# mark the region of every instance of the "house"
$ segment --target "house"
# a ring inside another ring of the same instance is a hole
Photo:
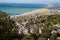
[[[42,31],[40,27],[39,29],[39,33],[42,34]]]
[[[36,30],[39,28],[35,25],[30,28],[30,33],[36,33]]]
[[[57,33],[57,31],[53,30],[52,29],[51,34]]]
[[[46,40],[57,40],[57,38],[49,38]]]
[[[41,29],[42,33],[42,34],[46,34],[50,33],[50,30],[48,29]]]
[[[60,29],[57,29],[57,31],[60,35]]]
[[[27,29],[22,26],[19,30],[19,34],[23,33],[25,35],[29,35],[28,30],[29,29]]]
[[[60,35],[60,24],[56,24],[55,26],[57,27],[57,31]]]
[[[30,31],[30,33],[34,33],[35,32],[34,28],[31,28]]]

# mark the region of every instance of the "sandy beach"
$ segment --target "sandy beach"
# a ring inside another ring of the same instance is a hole
[[[27,16],[37,14],[41,14],[48,11],[49,10],[45,8],[41,8],[43,9],[40,9],[30,12],[25,13],[20,16]]]
[[[49,9],[46,8],[42,8],[31,12],[24,13],[22,15],[15,15],[10,17],[30,16],[30,15],[32,16],[36,14],[41,14],[41,15],[49,15],[47,13],[44,12],[48,12]],[[44,13],[45,13],[45,14]]]

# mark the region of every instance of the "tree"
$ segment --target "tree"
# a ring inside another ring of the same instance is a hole
[[[57,35],[59,34],[55,33],[50,36],[52,38],[57,38]]]
[[[12,20],[9,15],[4,12],[0,11],[0,40],[12,40],[10,39],[14,40],[12,39],[19,36],[17,36],[18,34],[17,27],[15,21]]]

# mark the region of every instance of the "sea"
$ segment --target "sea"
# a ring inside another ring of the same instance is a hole
[[[39,9],[44,8],[48,6],[47,4],[25,4],[13,3],[0,3],[0,11],[1,9],[4,13],[5,12],[11,16],[15,15],[19,15],[29,12]]]
[[[11,16],[15,15],[19,15],[29,12],[39,9],[43,8],[47,6],[46,4],[23,4],[11,3],[0,3],[0,11],[1,9],[4,13],[5,12]]]

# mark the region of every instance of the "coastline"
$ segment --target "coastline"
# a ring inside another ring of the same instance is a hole
[[[28,16],[32,16],[36,14],[45,15],[53,15],[49,12],[52,11],[59,11],[60,13],[60,10],[51,10],[47,8],[40,8],[42,9],[38,9],[30,12],[24,13],[20,15],[14,15],[10,17],[12,18],[23,17]]]
[[[38,14],[42,14],[43,16],[43,13],[48,11],[50,9],[44,8],[40,8],[42,9],[38,9],[30,12],[24,13],[20,15],[15,15],[11,16],[11,18],[18,17],[19,17],[22,16],[20,17],[24,16],[28,16]]]
[[[46,11],[48,11],[48,9],[44,8],[43,8],[33,11],[25,13],[24,13],[20,16],[27,16],[37,14],[42,13]]]

